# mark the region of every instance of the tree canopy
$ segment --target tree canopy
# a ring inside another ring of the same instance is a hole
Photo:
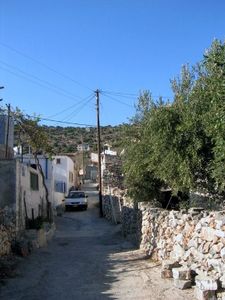
[[[127,187],[134,198],[147,201],[152,195],[156,195],[162,187],[170,187],[174,192],[195,190],[217,194],[224,192],[225,182],[225,43],[215,40],[201,61],[195,67],[183,66],[180,77],[170,80],[174,96],[173,102],[163,102],[161,98],[157,103],[152,98],[150,92],[146,91],[140,94],[136,115],[131,119],[131,124],[126,133],[124,163],[124,169]]]

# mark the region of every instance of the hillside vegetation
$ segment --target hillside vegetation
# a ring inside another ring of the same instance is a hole
[[[57,154],[62,153],[72,153],[77,152],[77,145],[83,143],[88,143],[91,151],[97,151],[97,128],[68,127],[55,126],[48,126],[44,125],[42,127],[47,134],[50,146],[52,147],[53,153]],[[124,128],[129,125],[123,124],[124,125],[112,126],[107,126],[101,127],[101,136],[102,144],[109,144],[113,149],[117,150],[121,150],[122,133]],[[20,136],[18,127],[15,131],[15,144],[19,144],[19,136]]]

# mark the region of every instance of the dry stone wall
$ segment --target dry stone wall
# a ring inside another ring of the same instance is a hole
[[[209,212],[198,209],[191,209],[187,212],[181,211],[166,211],[158,208],[154,209],[142,203],[138,206],[142,213],[142,236],[140,248],[146,251],[146,253],[156,260],[162,261],[168,259],[172,259],[180,263],[181,266],[186,266],[200,275],[209,276],[217,280],[221,278],[225,272],[225,211],[217,212]]]
[[[15,239],[16,233],[16,227],[15,220],[16,220],[14,211],[8,207],[3,208],[5,209],[0,209],[0,257],[2,256],[9,255],[11,252],[11,247],[12,243]]]
[[[104,217],[111,222],[116,224],[121,223],[121,207],[122,209],[121,199],[115,196],[108,195],[104,195],[102,203],[103,213]]]
[[[225,299],[225,211],[207,211],[202,208],[193,208],[187,211],[170,211],[159,208],[152,208],[149,203],[143,202],[138,204],[138,207],[124,198],[121,211],[121,225],[123,235],[130,239],[139,246],[149,256],[153,259],[162,262],[162,270],[161,274],[162,278],[173,278],[175,287],[181,289],[191,288],[195,284],[195,299],[202,300]],[[108,206],[108,214],[110,217],[110,206]]]

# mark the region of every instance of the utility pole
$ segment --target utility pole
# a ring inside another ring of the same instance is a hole
[[[82,168],[83,172],[82,179],[82,183],[84,184],[85,171],[84,170],[84,148],[83,135],[81,135],[82,150]]]
[[[101,167],[101,142],[100,127],[99,110],[99,95],[100,91],[97,89],[95,92],[96,96],[96,100],[97,118],[97,135],[98,153],[98,171],[99,179],[99,204],[100,212],[99,210],[100,216],[101,217],[103,217],[102,202],[102,184]]]
[[[4,89],[4,86],[0,86],[0,89]],[[0,102],[3,101],[3,98],[0,98]],[[0,108],[0,110],[1,110],[1,109]]]
[[[10,116],[10,112],[11,108],[9,103],[7,106],[6,104],[8,112],[7,115],[7,125],[6,138],[6,142],[5,157],[7,160],[8,156],[8,151],[9,135],[9,130]]]

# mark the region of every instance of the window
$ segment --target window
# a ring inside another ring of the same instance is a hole
[[[69,182],[73,183],[73,173],[71,172],[69,172]]]
[[[66,183],[61,181],[55,181],[55,191],[61,193],[65,193],[66,191]]]
[[[36,191],[39,190],[39,179],[37,174],[30,172],[30,186],[31,190],[32,190]]]
[[[26,167],[22,166],[22,172],[21,170],[22,176],[25,176],[26,173],[25,168]]]
[[[61,159],[59,158],[56,159],[56,164],[61,164]]]
[[[85,193],[83,192],[70,192],[68,196],[70,198],[85,198]]]

